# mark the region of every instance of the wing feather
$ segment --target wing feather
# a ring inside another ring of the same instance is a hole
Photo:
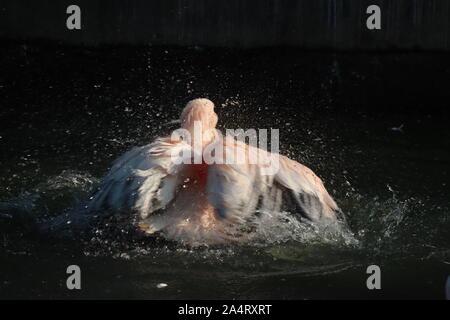
[[[185,152],[190,152],[190,146],[182,142],[174,142],[169,139],[165,138],[157,140],[148,146],[136,147],[126,153],[114,162],[112,167],[101,183],[92,197],[88,207],[94,210],[109,209],[116,211],[127,208],[135,209],[143,219],[151,213],[164,207],[173,200],[176,188],[179,182],[177,174],[182,168],[184,164],[173,161],[172,156],[174,154]]]
[[[274,178],[274,184],[279,186],[290,194],[287,195],[290,196],[301,210],[301,214],[306,218],[314,222],[326,219],[335,219],[339,208],[333,199],[326,190],[321,179],[316,176],[312,170],[301,164],[284,156],[280,156],[280,167]]]
[[[308,168],[295,161],[283,156],[278,156],[279,163],[278,170],[268,175],[266,168],[260,164],[249,164],[247,160],[240,164],[212,164],[208,178],[208,200],[215,209],[220,217],[240,220],[260,209],[265,210],[278,210],[285,208],[290,211],[296,209],[305,218],[314,222],[330,219],[334,220],[339,209],[334,201],[325,188],[321,180]],[[255,148],[239,142],[231,143],[226,141],[225,153],[236,146],[242,148],[244,144],[251,152],[256,152]],[[257,149],[264,156],[270,155],[265,151]]]

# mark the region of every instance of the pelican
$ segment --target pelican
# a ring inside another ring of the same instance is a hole
[[[168,239],[188,243],[204,243],[208,244],[249,241],[251,238],[246,230],[247,224],[262,211],[281,211],[285,209],[298,216],[300,220],[304,219],[317,224],[336,221],[339,209],[319,178],[307,167],[282,155],[276,155],[228,136],[222,137],[216,128],[218,117],[214,110],[214,104],[210,100],[202,98],[189,101],[180,115],[181,129],[195,137],[189,141],[173,134],[167,137],[159,138],[151,144],[134,148],[117,159],[113,164],[109,172],[102,180],[89,202],[88,209],[98,211],[129,212],[134,214],[137,227],[145,233],[161,235]],[[212,147],[222,147],[216,157],[244,150],[240,161],[231,162],[221,161],[206,161],[205,152]],[[267,170],[267,161],[263,163],[248,161],[253,153],[261,154],[264,159],[277,159],[276,170]],[[178,161],[187,159],[191,160],[197,157],[197,162]],[[189,155],[181,158],[180,154]]]

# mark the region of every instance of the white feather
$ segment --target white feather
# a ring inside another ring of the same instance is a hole
[[[189,152],[190,146],[182,142],[172,142],[168,139],[158,139],[153,143],[146,146],[134,148],[115,161],[110,171],[105,177],[98,189],[98,192],[93,196],[89,205],[91,209],[99,210],[105,208],[111,209],[116,211],[128,207],[137,211],[143,219],[150,213],[164,207],[173,200],[178,181],[177,174],[182,168],[184,164],[176,164],[171,157],[174,149],[181,151]]]

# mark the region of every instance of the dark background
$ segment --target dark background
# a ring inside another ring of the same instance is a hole
[[[12,39],[37,39],[54,40],[72,44],[141,44],[164,45],[188,45],[242,47],[273,46],[287,45],[311,49],[323,48],[352,50],[371,49],[421,49],[448,50],[450,46],[450,2],[445,0],[233,0],[222,1],[202,0],[155,0],[151,1],[139,0],[79,0],[75,1],[61,0],[42,0],[38,1],[16,0],[0,0],[0,37]],[[66,28],[66,8],[72,4],[80,5],[82,20],[82,31],[71,31]],[[366,29],[367,7],[374,4],[381,6],[382,29],[375,31]]]
[[[128,71],[133,64],[142,65],[141,56],[151,55],[154,61],[160,61],[170,69],[179,65],[184,56],[200,71],[207,65],[201,65],[204,60],[210,65],[221,64],[228,70],[238,69],[248,73],[261,67],[267,72],[289,77],[290,83],[278,83],[279,89],[290,95],[298,84],[304,87],[314,84],[294,82],[309,73],[320,73],[320,68],[329,68],[334,82],[326,89],[333,98],[332,108],[375,113],[398,111],[411,116],[416,112],[447,117],[448,87],[450,65],[447,51],[450,47],[450,2],[445,0],[387,0],[383,1],[345,0],[230,0],[226,1],[144,0],[122,1],[118,0],[76,1],[43,0],[30,2],[22,0],[0,0],[0,45],[2,49],[0,71],[0,81],[5,83],[0,89],[8,96],[15,94],[12,84],[17,91],[22,86],[29,87],[37,75],[42,77],[38,84],[61,79],[69,86],[71,82],[64,78],[80,72],[91,78],[103,73]],[[73,3],[81,7],[82,30],[67,30],[66,25],[66,8]],[[366,26],[366,8],[373,3],[381,7],[382,30],[368,30]],[[303,70],[297,66],[313,59],[315,53],[330,54],[325,66],[319,55],[308,70]],[[166,56],[164,47],[177,49]],[[152,77],[161,70],[152,69]],[[3,102],[11,107],[11,100]],[[364,76],[356,75],[361,70]]]

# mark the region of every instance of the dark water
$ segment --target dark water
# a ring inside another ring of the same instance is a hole
[[[150,299],[183,298],[306,299],[315,298],[444,298],[444,283],[450,272],[450,183],[449,176],[450,160],[449,99],[450,61],[446,54],[404,53],[388,54],[366,53],[316,53],[284,48],[246,51],[196,48],[64,48],[47,45],[7,44],[0,49],[0,234],[0,298],[139,298]],[[89,193],[117,156],[134,146],[146,144],[176,128],[173,122],[186,102],[195,97],[207,97],[216,102],[220,128],[280,128],[280,152],[309,166],[324,180],[327,188],[348,216],[351,234],[323,235],[313,227],[291,222],[282,227],[269,225],[258,242],[243,246],[188,247],[138,237],[130,230],[106,222],[82,234],[69,233],[70,227],[48,233],[38,231],[60,214],[78,210]],[[366,267],[372,264],[380,265],[382,273],[382,291],[369,291],[366,287]],[[78,264],[82,271],[82,291],[66,290],[66,266]],[[167,288],[157,289],[157,283],[167,283]]]

